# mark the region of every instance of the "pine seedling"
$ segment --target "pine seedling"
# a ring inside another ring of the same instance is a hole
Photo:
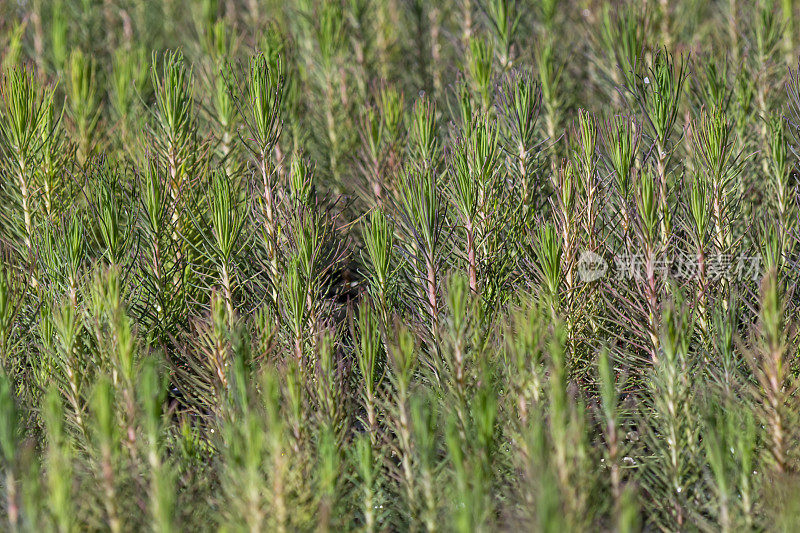
[[[669,152],[669,144],[680,108],[684,85],[687,75],[685,58],[676,59],[668,52],[660,49],[653,59],[653,65],[647,68],[646,75],[637,80],[635,87],[636,93],[653,133],[654,140],[660,150],[655,156],[665,164]]]
[[[74,455],[64,422],[64,413],[59,392],[55,386],[51,386],[45,395],[43,401],[43,415],[47,445],[44,454],[46,469],[46,482],[47,506],[52,523],[53,529],[61,533],[66,533],[76,530],[76,503],[73,495]]]
[[[435,106],[426,97],[415,102],[411,117],[409,131],[410,168],[405,169],[401,178],[399,193],[399,207],[406,236],[405,245],[409,248],[408,253],[416,261],[411,266],[416,268],[419,278],[424,283],[420,293],[426,303],[426,311],[432,322],[432,331],[436,330],[438,310],[438,269],[445,217],[445,205],[439,187],[438,167],[440,154]]]
[[[165,53],[162,59],[163,63],[160,76],[156,69],[157,57],[153,56],[151,81],[154,88],[156,101],[154,137],[159,150],[160,163],[165,166],[169,178],[167,192],[171,199],[171,207],[173,224],[180,218],[179,206],[185,181],[191,180],[197,158],[196,125],[193,108],[194,104],[193,79],[192,71],[187,69],[182,53],[169,51]]]
[[[582,525],[590,522],[589,507],[589,499],[591,495],[591,471],[587,469],[590,459],[587,447],[585,432],[585,412],[581,402],[570,397],[568,389],[570,368],[566,350],[567,332],[560,323],[556,323],[554,331],[548,346],[548,353],[550,357],[549,379],[546,387],[549,401],[548,420],[549,435],[552,440],[553,468],[560,497],[565,507],[565,514],[567,521],[572,527],[580,529]]]
[[[165,383],[159,374],[155,358],[149,358],[144,361],[139,376],[137,391],[140,399],[146,451],[150,477],[149,496],[149,510],[153,530],[159,533],[169,533],[175,530],[174,520],[175,504],[175,474],[169,460],[165,456],[165,420],[163,409],[166,393]]]
[[[659,223],[661,219],[661,213],[659,199],[658,178],[650,172],[645,172],[639,175],[635,197],[637,213],[636,225],[637,239],[643,248],[645,279],[644,293],[647,313],[646,331],[649,338],[651,360],[656,361],[660,344],[658,317],[659,313],[659,303],[660,281],[657,276],[656,265],[658,255],[667,245],[659,240]]]
[[[782,46],[785,56],[785,63],[790,66],[794,60],[795,38],[795,8],[794,3],[790,0],[781,0],[781,13],[783,21],[783,32]]]
[[[782,21],[772,2],[764,2],[758,4],[754,25],[755,63],[751,68],[757,80],[755,98],[758,112],[762,119],[759,130],[761,139],[762,149],[767,149],[769,145],[769,134],[768,121],[770,110],[769,96],[774,82],[774,75],[779,69],[778,55],[780,51],[780,44],[784,29]],[[766,174],[768,162],[766,158],[762,158],[762,169]],[[764,155],[770,155],[766,151]]]
[[[539,80],[541,85],[542,103],[545,114],[545,132],[547,139],[550,143],[555,144],[557,137],[557,133],[561,125],[563,108],[565,103],[562,88],[564,66],[556,56],[556,44],[551,41],[539,42],[535,52],[535,61]],[[551,166],[555,166],[555,155],[551,159]]]
[[[399,10],[395,10],[390,4],[380,3],[373,7],[371,12],[375,20],[372,30],[373,44],[372,42],[374,68],[376,77],[387,79],[390,65],[389,59],[397,43],[397,39],[398,27],[393,25],[393,21],[399,16]]]
[[[77,154],[79,164],[83,165],[92,156],[96,141],[96,132],[100,116],[100,97],[98,93],[97,70],[93,59],[85,55],[80,49],[76,48],[72,52],[69,59],[69,83],[67,87],[69,106],[69,113],[74,130],[75,141],[78,147]]]
[[[544,399],[545,370],[544,365],[544,350],[547,337],[546,325],[549,321],[549,310],[544,309],[532,298],[518,310],[514,310],[509,317],[505,337],[505,359],[510,386],[509,399],[513,404],[514,420],[518,419],[519,431],[523,430],[529,422],[530,418]]]
[[[371,533],[378,531],[385,519],[385,507],[386,501],[383,489],[382,458],[375,450],[370,437],[366,435],[358,435],[355,440],[350,451],[351,461],[354,465],[356,476],[354,480],[358,494],[362,530],[366,533]]]
[[[329,427],[336,439],[338,448],[344,442],[343,429],[347,424],[347,413],[343,407],[344,397],[343,377],[345,370],[337,359],[337,332],[323,331],[315,344],[314,370],[316,374],[313,380],[316,408],[320,426]]]
[[[290,214],[291,218],[288,222],[287,240],[288,248],[284,265],[286,269],[298,268],[296,281],[292,280],[295,274],[289,274],[290,287],[283,287],[283,300],[280,304],[289,314],[295,336],[295,342],[303,338],[303,331],[309,334],[307,338],[313,344],[317,338],[316,332],[321,324],[319,318],[326,308],[327,302],[322,298],[323,292],[343,257],[343,246],[337,237],[336,222],[328,212],[309,206],[313,194],[309,193],[305,200],[302,194],[296,194],[295,198],[305,205],[295,204]],[[301,294],[301,290],[304,303],[299,302]],[[306,320],[301,326],[299,320]]]
[[[635,201],[637,216],[637,220],[639,224],[638,230],[645,245],[648,252],[652,253],[656,248],[658,241],[658,232],[660,217],[658,183],[658,178],[649,172],[644,172],[639,175],[637,186],[635,192]]]
[[[86,242],[86,229],[82,214],[74,212],[67,215],[62,219],[46,225],[40,233],[36,245],[37,254],[36,259],[43,273],[47,274],[48,282],[57,295],[66,293],[72,306],[77,308],[78,302],[78,290],[82,280],[82,268],[85,260]]]
[[[404,505],[404,511],[412,516],[418,509],[417,482],[414,469],[414,442],[412,434],[410,407],[411,390],[413,379],[419,367],[419,358],[417,342],[412,333],[398,322],[390,333],[391,337],[387,345],[391,370],[387,376],[391,386],[391,392],[387,398],[390,426],[397,438],[389,444],[392,452],[397,455],[399,464],[393,474],[398,477]]]
[[[468,402],[468,418],[464,419],[457,412],[449,415],[445,431],[445,441],[449,458],[452,465],[453,483],[452,490],[454,499],[453,520],[452,526],[458,531],[473,531],[493,524],[493,510],[495,505],[490,496],[490,489],[494,481],[493,476],[497,473],[498,465],[494,462],[498,431],[497,426],[498,406],[490,382],[485,381],[489,376],[483,375],[480,384]]]
[[[63,73],[67,64],[69,57],[69,37],[70,23],[67,2],[64,0],[55,0],[50,14],[50,33],[49,37],[53,66],[57,72]],[[42,54],[42,50],[37,50],[36,64],[40,70],[44,67]],[[37,31],[37,33],[41,33],[41,25]],[[41,41],[41,36],[37,36],[37,41]],[[44,11],[40,9],[40,17]],[[38,47],[43,45],[39,42]]]
[[[225,463],[223,484],[229,511],[229,520],[238,524],[239,528],[257,532],[264,528],[267,517],[265,497],[265,478],[264,467],[267,461],[267,450],[265,430],[258,412],[254,408],[246,366],[248,362],[244,360],[245,354],[237,351],[230,366],[224,370],[229,373],[228,381],[230,385],[227,397],[228,403],[221,432],[222,458]]]
[[[491,488],[495,480],[494,476],[499,472],[500,464],[497,460],[497,451],[501,442],[498,423],[498,414],[497,396],[492,377],[486,369],[482,369],[480,381],[473,397],[470,402],[470,414],[471,426],[468,430],[469,434],[475,435],[475,449],[473,453],[474,468],[476,472],[473,483],[478,502],[478,506],[474,511],[479,521],[486,524],[491,524],[494,513],[495,505],[491,497]]]
[[[757,451],[758,437],[754,417],[752,411],[747,410],[748,406],[740,412],[740,420],[733,420],[737,427],[728,431],[735,436],[734,454],[738,460],[737,483],[741,513],[741,520],[747,528],[752,528],[755,521],[755,496],[758,490],[758,472],[754,469],[757,459]],[[744,427],[742,431],[742,421]]]
[[[468,138],[482,112],[475,107],[475,97],[466,82],[459,82],[454,92],[457,99],[457,115],[460,120],[457,125],[453,130],[451,134],[454,140]]]
[[[279,288],[280,292],[279,299],[281,312],[291,332],[292,352],[297,364],[301,364],[305,361],[304,354],[304,347],[306,339],[305,330],[309,313],[307,296],[309,292],[308,284],[300,270],[301,264],[299,257],[291,257],[286,263],[286,275],[284,281]]]
[[[735,343],[737,324],[740,313],[737,298],[731,297],[729,301],[721,300],[715,305],[711,318],[711,328],[713,326],[712,359],[716,364],[716,371],[711,374],[711,379],[715,381],[726,397],[732,397],[738,389],[743,378],[742,372],[746,367],[742,356],[739,352]]]
[[[317,77],[316,82],[322,95],[323,125],[326,137],[323,142],[327,157],[328,168],[333,184],[340,183],[341,163],[347,143],[345,132],[341,130],[342,111],[346,106],[341,88],[345,81],[338,71],[342,57],[347,35],[342,6],[338,2],[326,1],[321,5],[316,14],[316,23],[313,31],[318,53],[308,57],[319,56],[319,62],[312,71]]]
[[[370,303],[364,303],[359,306],[358,313],[358,343],[356,347],[356,356],[362,384],[362,400],[366,413],[365,426],[368,432],[373,446],[378,446],[378,421],[377,402],[381,387],[386,371],[382,340],[380,330],[380,320]]]
[[[361,158],[363,162],[360,166],[376,204],[381,205],[383,201],[384,187],[381,177],[381,168],[384,139],[383,122],[378,110],[371,105],[363,111],[360,123],[360,132],[363,146]]]
[[[41,457],[43,452],[34,449],[30,440],[24,440],[20,452],[21,492],[20,496],[21,502],[20,507],[23,511],[23,522],[28,529],[49,527],[45,500],[46,496]]]
[[[100,159],[93,167],[91,193],[89,200],[90,210],[94,224],[98,231],[94,234],[97,246],[106,262],[113,267],[120,267],[128,263],[128,252],[133,248],[135,235],[131,215],[133,210],[129,200],[134,196],[127,188],[123,178],[108,160]]]
[[[585,110],[579,110],[577,128],[572,135],[577,138],[577,152],[574,156],[576,172],[580,184],[585,212],[585,241],[589,249],[593,250],[597,245],[596,240],[596,227],[598,212],[602,209],[599,204],[600,184],[597,174],[597,157],[598,131],[596,118]]]
[[[513,70],[504,77],[499,90],[499,102],[501,121],[505,128],[505,148],[514,163],[509,166],[522,189],[521,201],[524,210],[530,210],[535,182],[534,166],[538,153],[538,144],[536,140],[538,119],[541,107],[542,97],[541,87],[529,70]]]
[[[335,528],[341,515],[337,511],[338,499],[340,488],[341,449],[336,429],[327,423],[322,423],[318,432],[316,445],[315,483],[318,501],[317,514],[317,529],[322,532],[327,532]]]
[[[404,101],[403,94],[395,87],[391,85],[383,85],[379,93],[377,105],[384,127],[384,135],[390,151],[387,156],[390,170],[400,166],[400,144],[403,139],[404,133]]]
[[[278,345],[279,324],[273,307],[266,303],[254,311],[251,323],[253,329],[254,345],[253,349],[256,355],[254,356],[256,359],[268,357],[275,353]]]
[[[205,206],[199,206],[189,214],[197,233],[200,237],[204,246],[200,253],[217,268],[217,284],[225,300],[227,314],[231,322],[235,320],[234,306],[234,298],[238,288],[235,276],[238,265],[238,259],[248,242],[248,237],[245,233],[245,225],[247,221],[246,207],[240,189],[238,180],[228,175],[225,169],[214,171],[210,181],[210,188]]]
[[[708,333],[708,295],[709,289],[706,265],[707,257],[707,247],[711,230],[711,194],[704,178],[696,177],[692,182],[689,192],[688,207],[690,218],[689,230],[696,254],[697,268],[698,294],[697,319],[699,328],[704,334]]]
[[[597,363],[601,404],[600,409],[603,427],[603,433],[606,447],[604,457],[609,473],[609,478],[615,509],[615,513],[619,516],[623,509],[623,476],[622,457],[625,453],[621,420],[618,387],[608,348],[603,348],[600,352]]]
[[[502,148],[499,138],[499,129],[493,119],[486,116],[480,118],[476,116],[466,137],[455,142],[449,164],[451,177],[444,192],[454,207],[455,221],[459,223],[454,229],[457,235],[466,239],[461,244],[472,291],[481,295],[487,307],[502,303],[510,296],[508,289],[518,272],[519,263],[522,257],[520,248],[510,244],[515,238],[529,229],[529,205],[519,203],[520,189],[516,184],[506,181],[502,166]]]
[[[795,221],[796,205],[791,198],[793,192],[792,188],[789,158],[789,148],[786,129],[784,122],[773,116],[768,122],[770,140],[769,145],[769,190],[772,202],[772,206],[775,214],[782,238],[781,249],[782,254],[787,252],[790,241],[782,237],[794,231]]]
[[[690,227],[690,232],[698,253],[698,258],[701,262],[704,254],[704,247],[707,242],[710,231],[712,214],[710,204],[714,201],[711,197],[711,193],[705,179],[698,176],[692,182],[689,190],[688,207],[691,222]]]
[[[733,219],[735,218],[733,196],[737,179],[742,169],[742,162],[740,154],[736,152],[731,138],[732,126],[721,109],[703,109],[693,137],[696,153],[700,159],[711,195],[711,208],[714,218],[715,247],[720,254],[730,249],[734,239],[731,233]]]
[[[765,270],[769,271],[773,269],[777,271],[783,264],[785,260],[782,247],[784,240],[775,221],[763,221],[756,229],[756,240],[757,248],[760,253],[759,262],[763,261]],[[782,286],[781,291],[783,291],[784,283],[784,278],[779,277],[778,281]],[[751,277],[755,280],[759,274],[758,272]]]
[[[478,293],[478,279],[479,251],[486,249],[484,244],[490,230],[490,218],[493,214],[489,208],[497,185],[499,152],[498,130],[490,118],[477,121],[467,139],[459,142],[456,146],[451,167],[453,181],[450,189],[452,201],[455,206],[466,235],[466,247],[467,265],[470,287],[474,293]]]
[[[288,359],[286,370],[284,375],[285,385],[283,392],[286,399],[286,411],[287,424],[292,442],[292,448],[295,453],[303,452],[308,442],[306,438],[308,429],[307,420],[309,414],[306,409],[308,392],[306,388],[306,372],[301,360],[295,359]]]
[[[451,415],[447,420],[446,439],[448,456],[452,465],[453,481],[452,496],[454,503],[453,515],[451,519],[454,530],[460,532],[473,531],[480,528],[481,524],[480,515],[483,510],[480,501],[476,501],[478,496],[473,493],[470,481],[475,473],[469,470],[467,454],[459,431],[457,418]]]
[[[76,147],[68,142],[65,135],[62,120],[64,112],[63,108],[57,110],[52,92],[45,103],[45,114],[39,128],[39,133],[41,145],[41,157],[37,170],[36,182],[39,186],[38,194],[42,211],[45,219],[52,222],[62,212],[67,208],[70,198],[70,185],[67,176],[74,165]]]
[[[52,383],[51,376],[55,368],[56,370],[57,338],[55,332],[55,323],[53,309],[55,306],[50,302],[45,300],[42,304],[39,314],[39,321],[33,333],[40,346],[40,351],[43,355],[37,363],[32,369],[32,377],[34,382],[42,390],[46,390]]]
[[[6,237],[15,240],[19,239],[23,244],[22,257],[29,257],[33,237],[33,227],[37,213],[36,194],[36,184],[34,180],[34,170],[40,158],[41,149],[40,140],[40,129],[46,120],[54,89],[42,86],[32,72],[25,68],[14,68],[3,73],[0,83],[0,147],[4,156],[4,178],[9,181],[6,190],[10,192],[12,204],[16,207],[13,228],[22,221],[20,229]]]
[[[121,454],[119,434],[115,418],[115,405],[112,386],[108,377],[102,375],[92,391],[91,408],[94,446],[97,454],[98,470],[96,474],[101,494],[100,498],[103,504],[105,513],[104,520],[106,525],[112,533],[122,532],[122,519],[120,505],[118,498],[118,462]]]
[[[281,393],[278,381],[279,377],[274,368],[268,368],[263,371],[261,380],[261,402],[264,408],[266,427],[266,444],[270,460],[269,467],[269,475],[272,482],[269,493],[270,502],[273,507],[274,526],[276,531],[286,531],[290,518],[290,511],[297,512],[297,506],[291,507],[290,495],[291,487],[289,483],[292,462],[286,440],[286,424],[281,407]]]
[[[496,56],[503,72],[507,71],[513,66],[517,36],[520,21],[522,14],[518,8],[516,0],[484,0],[481,6],[489,22],[490,33],[492,37]]]
[[[600,22],[600,34],[598,38],[600,45],[604,50],[607,59],[598,61],[600,68],[606,68],[606,74],[612,81],[612,93],[614,101],[617,107],[621,104],[622,88],[634,86],[637,72],[640,68],[650,27],[650,13],[646,10],[639,10],[631,3],[625,3],[614,8],[607,4],[603,5]]]
[[[365,176],[375,203],[382,207],[386,202],[396,192],[393,178],[401,164],[400,157],[403,115],[403,96],[391,86],[382,84],[376,92],[374,106],[367,107],[362,114],[361,124],[362,150],[360,169]]]
[[[145,48],[140,46],[132,49],[122,48],[115,50],[112,59],[111,73],[108,80],[109,86],[109,103],[114,115],[121,127],[120,137],[124,149],[131,150],[132,144],[138,141],[133,128],[135,124],[132,117],[139,106],[140,102],[148,96],[149,83],[150,79],[148,73],[150,66]]]
[[[353,68],[358,97],[362,100],[366,98],[368,82],[376,77],[376,72],[374,60],[374,54],[376,35],[383,29],[379,27],[375,28],[373,23],[376,12],[381,9],[367,0],[356,0],[349,3],[344,10],[345,23],[349,34],[354,64]]]
[[[539,5],[537,14],[540,19],[540,22],[542,26],[546,31],[551,32],[555,30],[555,25],[561,12],[560,8],[565,7],[562,0],[544,0]]]
[[[687,75],[686,60],[674,58],[667,50],[660,50],[653,59],[653,65],[647,68],[644,75],[636,81],[634,92],[652,132],[656,171],[658,182],[658,198],[660,214],[662,240],[666,242],[670,233],[671,224],[670,197],[669,199],[671,185],[668,174],[670,161],[675,149],[672,139],[672,135],[680,110],[684,85]]]
[[[289,176],[288,191],[288,196],[293,209],[299,211],[306,210],[313,211],[316,206],[316,195],[314,175],[315,168],[311,162],[300,154],[295,154],[291,162]]]
[[[673,48],[673,36],[670,3],[664,0],[660,0],[658,6],[659,6],[658,13],[659,19],[660,40],[666,50]]]
[[[694,399],[694,378],[697,370],[690,350],[694,324],[678,300],[666,307],[663,314],[658,356],[654,362],[653,373],[648,381],[650,392],[646,400],[646,410],[643,415],[651,419],[647,440],[657,460],[641,473],[643,485],[652,498],[654,518],[665,527],[685,527],[690,520],[689,511],[692,499],[696,496],[698,476],[696,461],[699,454],[697,433],[698,423]]]
[[[520,498],[524,505],[520,505],[519,520],[528,527],[540,531],[555,532],[565,530],[567,517],[564,508],[564,503],[553,468],[551,443],[548,438],[543,414],[536,412],[525,427],[525,433],[521,438],[521,446],[527,453],[517,455],[522,464],[524,480],[521,490]]]
[[[752,488],[752,464],[756,438],[754,419],[747,406],[727,405],[719,406],[708,406],[709,411],[705,418],[705,430],[703,434],[703,442],[710,475],[708,481],[713,488],[715,497],[709,501],[708,506],[715,515],[721,531],[726,532],[752,527],[752,509],[749,509],[749,493]]]
[[[455,271],[446,281],[445,300],[447,304],[447,311],[439,356],[434,361],[435,376],[434,382],[452,395],[452,408],[464,425],[468,416],[466,412],[467,403],[476,380],[477,362],[482,361],[483,333],[481,326],[482,315],[479,306],[480,302],[470,290],[467,277]]]
[[[212,96],[213,116],[212,120],[216,123],[218,129],[217,134],[219,144],[217,150],[226,171],[231,174],[234,170],[235,159],[234,154],[235,147],[234,142],[238,118],[237,108],[233,96],[236,92],[229,86],[235,82],[233,67],[228,61],[236,55],[237,49],[237,43],[229,34],[226,22],[220,18],[208,30],[206,39],[205,48],[211,63],[209,77],[210,92]]]
[[[260,177],[261,207],[265,223],[264,236],[270,268],[269,273],[274,284],[278,274],[278,260],[277,251],[279,230],[277,224],[277,210],[274,179],[275,167],[272,157],[280,136],[282,124],[280,116],[280,110],[284,96],[284,83],[280,60],[273,63],[264,55],[260,53],[250,59],[247,73],[245,94],[237,98],[237,104],[245,126],[252,141],[244,143],[255,160]]]
[[[4,37],[3,48],[4,48],[0,61],[0,71],[5,72],[11,69],[12,66],[20,63],[23,37],[27,27],[27,22],[16,21],[11,29],[6,30],[6,34]]]
[[[736,134],[737,140],[740,144],[745,145],[751,142],[752,133],[749,122],[756,117],[755,88],[755,82],[742,68],[736,74],[733,84],[733,95],[732,100],[737,104],[730,109],[734,112],[734,121],[736,125]]]
[[[720,63],[709,61],[699,65],[695,57],[696,67],[699,71],[691,79],[695,102],[693,106],[700,107],[704,105],[711,108],[720,108],[729,113],[734,91],[731,87],[729,64],[727,60]]]
[[[430,78],[429,85],[432,89],[432,94],[435,96],[441,95],[443,87],[442,46],[440,39],[443,29],[444,17],[443,8],[435,4],[433,5],[421,6],[426,13],[427,17],[427,41],[429,45],[430,58],[428,64]]]
[[[122,416],[123,426],[127,433],[126,437],[132,445],[136,439],[136,392],[135,388],[137,379],[138,359],[137,341],[131,320],[127,313],[122,297],[119,273],[112,269],[105,272],[100,268],[95,271],[94,279],[89,291],[88,312],[96,343],[92,348],[99,353],[102,364],[110,370],[112,382]]]
[[[558,309],[560,296],[559,291],[562,275],[562,244],[556,233],[555,227],[550,223],[543,223],[536,231],[534,250],[543,287],[546,291],[544,296],[550,301],[551,310],[555,314]]]
[[[438,127],[437,112],[434,104],[428,97],[422,97],[416,101],[410,115],[407,120],[408,140],[410,163],[420,170],[427,171],[438,168],[441,152]]]
[[[379,306],[382,321],[384,325],[388,324],[389,312],[393,303],[393,294],[396,282],[396,268],[393,264],[395,233],[394,225],[382,210],[376,209],[370,216],[368,221],[365,225],[362,234],[369,266],[369,278],[372,294]]]
[[[140,300],[135,306],[136,314],[153,332],[156,337],[161,337],[174,332],[176,324],[180,321],[179,311],[185,302],[186,294],[185,280],[181,273],[183,266],[173,235],[177,235],[176,216],[172,213],[175,207],[169,192],[170,179],[167,167],[154,158],[149,160],[137,180],[139,207],[137,217],[137,241],[141,249],[137,263],[137,271],[141,277],[142,285]]]
[[[469,52],[467,59],[466,71],[474,93],[478,96],[481,103],[481,109],[482,113],[487,114],[490,108],[490,104],[492,100],[492,83],[493,75],[491,51],[488,46],[484,41],[477,39],[472,39],[469,44]]]
[[[438,289],[440,278],[439,270],[445,218],[445,207],[438,184],[439,179],[434,169],[411,169],[404,172],[401,184],[401,209],[406,237],[404,244],[409,248],[407,252],[414,260],[412,266],[421,282],[420,293],[425,304],[425,311],[431,322],[433,333],[437,328],[439,305]]]
[[[553,225],[556,231],[556,236],[561,246],[562,264],[564,268],[564,278],[566,293],[571,293],[575,285],[574,268],[578,253],[578,237],[579,237],[577,212],[580,207],[578,203],[579,181],[573,162],[567,161],[558,171],[552,182],[553,188],[553,195],[550,199],[553,216]],[[534,249],[534,255],[538,255],[540,250]]]
[[[410,409],[411,423],[415,452],[415,464],[419,482],[419,498],[422,508],[418,520],[427,531],[437,531],[440,520],[440,504],[437,500],[437,475],[441,469],[437,455],[438,439],[436,428],[439,416],[429,397],[416,394],[411,400]]]
[[[752,349],[745,352],[748,364],[759,385],[755,395],[760,404],[759,415],[766,433],[768,464],[775,473],[783,473],[791,470],[792,448],[792,399],[787,395],[794,387],[794,379],[789,369],[787,354],[791,352],[794,340],[789,328],[789,318],[786,313],[783,291],[777,273],[774,268],[766,273],[762,282],[761,290],[759,320]]]
[[[214,290],[211,295],[208,317],[194,321],[191,329],[185,333],[185,343],[173,368],[174,372],[173,377],[176,388],[181,391],[181,403],[197,414],[206,417],[213,415],[221,416],[224,405],[221,401],[230,392],[229,369],[232,363],[231,328],[232,319],[228,315],[224,297]]]
[[[623,233],[627,236],[631,223],[630,205],[634,183],[633,175],[639,155],[641,136],[641,129],[631,116],[616,115],[604,122],[600,131],[600,137],[604,150],[606,166],[612,173],[612,181],[617,195],[618,207],[621,216]]]

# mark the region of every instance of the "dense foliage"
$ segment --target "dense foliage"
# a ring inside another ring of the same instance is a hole
[[[202,0],[6,0],[0,2],[0,496],[4,531],[330,531],[590,531],[797,530],[800,525],[800,377],[797,166],[800,143],[797,7],[792,0],[630,0]]]

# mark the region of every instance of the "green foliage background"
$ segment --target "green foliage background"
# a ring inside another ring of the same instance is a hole
[[[794,0],[657,1],[531,0],[6,0],[0,4],[0,503],[4,529],[16,531],[329,531],[654,531],[795,531],[800,524],[800,421],[798,417],[798,154],[800,135],[797,10]],[[588,258],[609,267],[598,279],[585,277]]]

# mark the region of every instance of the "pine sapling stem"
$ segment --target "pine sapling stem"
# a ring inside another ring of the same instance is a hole
[[[661,229],[663,242],[666,243],[668,239],[670,230],[669,225],[669,209],[668,200],[667,171],[666,169],[668,156],[662,143],[658,141],[656,148],[658,152],[657,157],[657,170],[659,181],[659,196],[661,215]]]
[[[18,531],[19,513],[19,509],[17,501],[17,484],[11,467],[7,466],[6,479],[5,478],[6,486],[7,514],[8,516],[10,531],[14,532]]]
[[[112,533],[119,533],[121,530],[121,523],[117,512],[116,503],[116,492],[114,486],[114,477],[110,445],[106,443],[102,447],[102,481],[104,496],[104,504],[105,504],[109,528]]]
[[[469,279],[470,289],[474,294],[478,294],[477,274],[476,253],[474,239],[474,229],[472,223],[468,221],[466,230],[467,232],[467,251],[468,257]]]

